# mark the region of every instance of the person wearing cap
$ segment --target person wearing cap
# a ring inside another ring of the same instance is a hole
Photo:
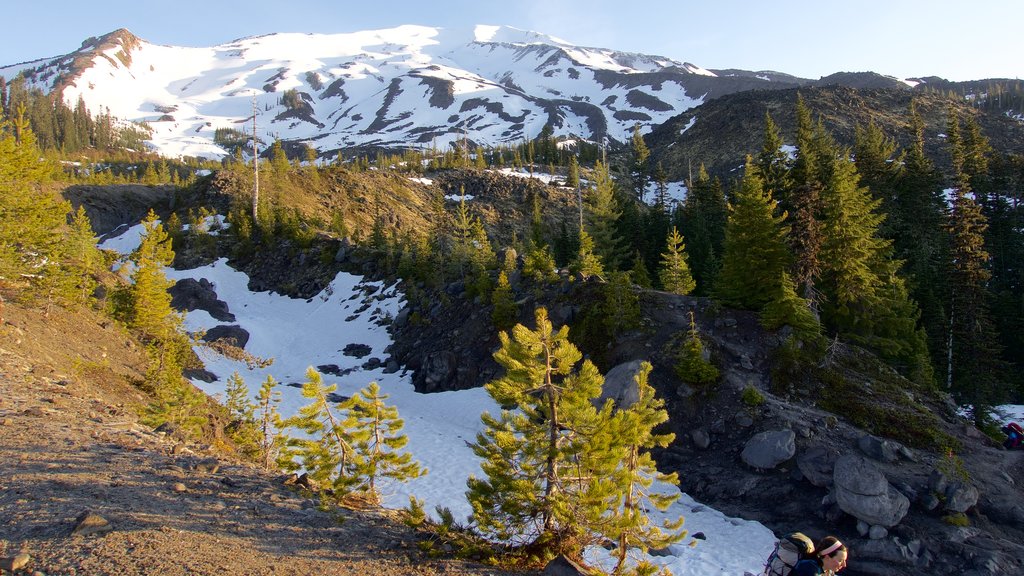
[[[817,576],[821,575],[832,576],[846,567],[848,556],[848,549],[843,543],[833,536],[827,536],[819,542],[812,557],[801,560],[794,567],[789,576]]]

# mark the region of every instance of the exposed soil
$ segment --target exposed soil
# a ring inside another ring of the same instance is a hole
[[[56,309],[47,319],[41,313],[7,304],[0,327],[0,557],[5,562],[24,552],[31,558],[17,573],[33,574],[190,575],[353,574],[396,575],[421,574],[473,575],[509,573],[463,560],[427,558],[416,545],[426,535],[401,524],[396,511],[319,510],[316,501],[285,487],[278,476],[213,452],[211,447],[186,443],[155,432],[137,422],[137,411],[147,398],[131,384],[144,364],[144,354],[119,327],[88,311],[69,314]],[[109,522],[109,530],[87,535],[72,535],[80,517],[90,511]]]

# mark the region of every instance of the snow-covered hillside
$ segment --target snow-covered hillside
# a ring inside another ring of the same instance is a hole
[[[255,95],[260,139],[306,142],[323,152],[351,146],[446,146],[466,138],[475,144],[494,145],[535,137],[548,124],[556,136],[577,136],[599,142],[609,139],[625,141],[637,123],[644,130],[702,102],[713,73],[696,66],[661,57],[576,46],[547,35],[505,27],[481,25],[465,30],[406,25],[390,29],[338,34],[276,34],[242,39],[214,47],[185,47],[153,45],[123,29],[86,43],[78,52],[58,58],[0,68],[0,75],[10,79],[22,72],[42,90],[61,89],[65,100],[73,107],[80,97],[94,114],[107,111],[120,119],[147,123],[153,128],[152,146],[163,154],[218,157],[226,152],[213,143],[216,128],[250,130]],[[281,97],[289,90],[296,91],[288,106]]]
[[[208,369],[219,377],[213,382],[193,381],[210,395],[223,394],[228,376],[237,371],[254,393],[269,374],[282,383],[282,413],[292,415],[307,402],[295,385],[304,381],[306,368],[331,365],[330,372],[344,372],[343,378],[324,373],[324,382],[339,384],[338,393],[346,397],[376,380],[404,420],[409,442],[406,448],[430,472],[405,484],[387,483],[381,488],[387,507],[405,507],[411,494],[424,501],[428,513],[438,506],[449,508],[461,523],[471,511],[465,496],[468,475],[481,474],[478,460],[467,445],[483,427],[479,416],[483,411],[498,412],[499,408],[482,388],[432,394],[418,394],[404,370],[388,370],[370,358],[385,359],[390,336],[379,320],[397,313],[405,303],[397,289],[342,272],[318,295],[308,300],[294,299],[270,292],[250,292],[246,275],[234,270],[222,259],[210,265],[189,270],[165,270],[170,279],[205,278],[214,285],[219,298],[227,303],[239,326],[251,334],[245,350],[257,356],[274,360],[270,367],[258,368],[220,355],[207,348],[196,349]],[[672,519],[684,515],[688,538],[649,560],[678,576],[741,575],[759,573],[775,542],[772,532],[759,523],[726,516],[683,495],[665,514]],[[142,226],[138,225],[105,242],[102,247],[127,254],[137,246]],[[205,311],[188,312],[185,324],[189,331],[207,330],[221,324]],[[607,551],[599,547],[588,552],[588,560],[597,565],[612,565]],[[361,359],[342,351],[352,344],[363,344],[369,351]]]

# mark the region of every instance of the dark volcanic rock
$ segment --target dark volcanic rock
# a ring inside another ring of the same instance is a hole
[[[217,298],[214,286],[210,281],[204,278],[197,280],[190,278],[186,278],[177,282],[168,291],[172,296],[171,304],[175,309],[184,311],[203,310],[207,312],[216,319],[223,322],[235,322],[235,316],[229,312],[227,304]]]
[[[203,341],[212,342],[221,341],[227,344],[244,349],[248,341],[250,335],[246,330],[237,325],[218,325],[206,331],[203,337]]]

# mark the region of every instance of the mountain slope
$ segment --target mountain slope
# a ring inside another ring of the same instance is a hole
[[[551,37],[505,27],[479,26],[472,30],[403,26],[391,29],[343,34],[279,34],[241,39],[215,47],[190,48],[150,44],[123,29],[85,42],[80,50],[66,56],[0,68],[0,75],[10,78],[22,73],[43,91],[59,90],[72,107],[80,97],[94,114],[107,110],[115,117],[151,125],[153,146],[166,155],[220,156],[226,152],[213,142],[216,128],[250,129],[254,100],[261,140],[308,141],[323,154],[340,148],[362,146],[398,147],[435,145],[442,148],[465,138],[485,146],[512,143],[536,136],[547,125],[556,136],[580,136],[592,140],[626,141],[635,123],[646,127],[663,122],[711,97],[752,88],[790,87],[790,76],[780,83],[763,74],[720,76],[694,65],[661,57],[576,46]]]
[[[727,177],[742,166],[745,155],[759,153],[763,142],[765,112],[769,113],[780,128],[785,144],[795,143],[795,106],[797,95],[802,96],[813,117],[821,120],[839,144],[853,146],[856,127],[873,123],[904,147],[910,144],[909,121],[910,100],[915,99],[925,125],[926,152],[942,166],[946,165],[945,133],[949,107],[954,106],[962,117],[976,117],[983,132],[996,150],[1006,152],[1024,152],[1024,123],[1006,114],[987,113],[971,107],[969,102],[933,92],[913,91],[905,88],[857,89],[838,85],[769,91],[755,90],[727,95],[707,102],[656,127],[644,138],[651,151],[651,165],[662,164],[670,182],[686,179],[689,171],[704,163],[709,173]]]

